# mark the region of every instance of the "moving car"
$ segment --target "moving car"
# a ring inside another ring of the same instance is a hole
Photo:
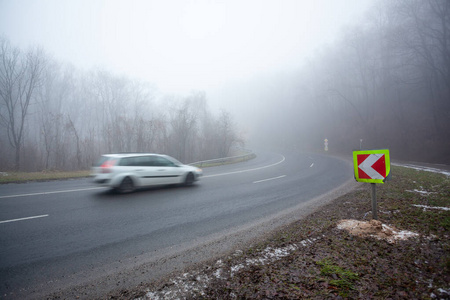
[[[176,159],[166,155],[147,153],[130,153],[126,154],[106,154],[101,156],[97,163],[93,165],[92,170],[93,181],[97,184],[111,188],[122,193],[126,193],[131,192],[138,188],[160,185],[183,184],[190,185],[197,181],[202,174],[202,170],[192,166],[182,164]]]

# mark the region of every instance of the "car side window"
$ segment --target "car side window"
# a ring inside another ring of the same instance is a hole
[[[139,157],[140,161],[140,166],[153,166],[153,158],[150,156],[142,156],[144,157]]]
[[[122,166],[140,166],[141,164],[140,157],[126,157],[121,159],[119,165]]]
[[[175,165],[174,163],[167,159],[162,157],[155,157],[155,159],[157,163],[158,167],[159,166],[174,167]]]
[[[126,157],[121,159],[119,163],[119,166],[144,166],[165,167],[172,167],[177,166],[173,162],[163,157],[155,156],[143,156],[139,157]]]
[[[119,163],[118,165],[121,166],[130,166],[132,162],[131,163],[131,158],[122,158]]]
[[[132,158],[133,162],[132,165],[135,166],[145,166],[145,157],[134,157]]]

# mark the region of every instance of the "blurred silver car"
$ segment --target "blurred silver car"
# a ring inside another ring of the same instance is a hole
[[[158,154],[146,153],[133,153],[131,154],[105,154],[93,165],[92,170],[93,181],[97,184],[111,188],[122,193],[126,193],[131,192],[138,188],[160,185],[182,184],[191,185],[202,176],[202,170],[196,167],[185,165],[170,156]]]

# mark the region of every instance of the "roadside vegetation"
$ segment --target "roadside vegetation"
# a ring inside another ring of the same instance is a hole
[[[182,275],[135,289],[108,296],[111,299],[294,299],[450,299],[450,178],[444,175],[398,167],[392,167],[393,180],[383,185],[377,185],[378,215],[379,222],[371,221],[371,185],[361,183],[360,188],[335,200],[307,217],[273,233],[263,242],[238,251],[210,264],[201,266]],[[370,221],[372,231],[367,234],[342,229],[337,225],[343,220]]]
[[[86,177],[90,175],[90,171],[86,170],[84,171],[53,171],[31,172],[0,172],[0,184],[5,183],[20,183],[32,181],[39,181],[56,180]]]

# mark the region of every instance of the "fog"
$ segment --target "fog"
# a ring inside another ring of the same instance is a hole
[[[0,1],[0,30],[3,61],[12,61],[16,49],[24,72],[36,76],[36,82],[23,79],[33,93],[28,97],[20,97],[20,87],[6,84],[7,66],[2,64],[2,91],[10,90],[22,108],[11,114],[14,100],[3,95],[0,103],[2,155],[10,158],[0,161],[0,168],[58,169],[85,168],[95,156],[103,152],[124,151],[152,151],[169,153],[187,162],[229,155],[233,146],[260,146],[305,151],[323,152],[324,138],[329,140],[329,154],[345,154],[356,148],[390,148],[394,159],[450,163],[450,135],[450,44],[450,3],[444,0],[353,1],[349,0],[279,1]],[[20,157],[34,157],[31,164]],[[35,63],[34,73],[29,69],[30,61]]]
[[[208,0],[190,1],[150,1],[144,0],[122,1],[98,1],[83,0],[79,1],[1,0],[0,28],[13,44],[21,47],[40,45],[60,61],[71,62],[77,67],[90,68],[100,66],[119,74],[126,74],[134,78],[140,78],[156,84],[163,93],[187,93],[193,90],[211,91],[228,83],[251,78],[260,73],[297,66],[320,45],[333,40],[343,24],[348,23],[362,13],[370,1],[329,0],[301,1],[292,0],[280,1],[212,1]]]

